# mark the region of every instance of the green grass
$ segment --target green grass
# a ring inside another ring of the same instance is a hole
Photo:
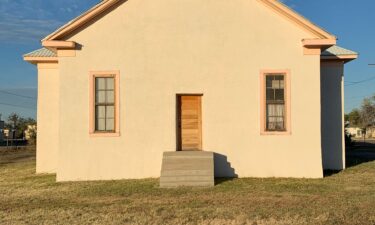
[[[193,188],[159,189],[157,179],[110,181],[94,182],[77,182],[55,183],[55,175],[35,175],[35,150],[8,151],[0,150],[0,224],[375,224],[375,161],[361,164],[350,168],[340,173],[321,179],[246,179],[220,180],[214,188]]]

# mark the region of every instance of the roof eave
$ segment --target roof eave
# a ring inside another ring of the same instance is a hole
[[[42,46],[47,48],[60,49],[74,49],[76,47],[76,43],[72,41],[62,41],[46,40],[47,41],[42,41]]]
[[[315,24],[310,21],[298,13],[277,0],[258,0],[277,12],[282,15],[286,17],[293,22],[294,22],[302,27],[319,38],[322,39],[328,39],[337,40],[336,36],[328,32],[322,28]]]
[[[335,39],[303,39],[302,42],[304,47],[309,47],[307,48],[314,47],[329,47],[335,45],[336,45],[337,40]]]
[[[76,18],[70,22],[64,25],[43,39],[42,38],[42,42],[56,40],[72,32],[88,22],[93,18],[94,18],[102,13],[117,3],[121,1],[122,0],[105,0],[95,6]]]
[[[338,55],[334,56],[336,55],[328,56],[321,56],[321,60],[324,61],[344,61],[342,62],[347,63],[354,60],[358,58],[358,54],[353,54],[349,55]]]
[[[30,63],[36,65],[34,64],[43,63],[57,63],[58,61],[58,57],[39,57],[27,56],[23,56],[24,61],[26,61]]]

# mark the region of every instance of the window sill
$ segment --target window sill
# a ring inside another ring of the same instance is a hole
[[[291,135],[291,131],[261,131],[260,134],[263,135],[268,135],[272,136],[277,135]]]
[[[112,133],[108,133],[102,132],[104,133],[96,132],[94,133],[90,133],[89,136],[92,137],[119,137],[120,135],[120,133],[118,132]]]

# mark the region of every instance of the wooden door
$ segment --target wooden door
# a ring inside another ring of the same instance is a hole
[[[179,97],[179,126],[178,124],[179,132],[179,150],[185,151],[202,150],[202,130],[201,126],[202,122],[201,114],[201,96],[185,95]]]

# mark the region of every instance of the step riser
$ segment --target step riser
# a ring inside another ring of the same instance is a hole
[[[193,186],[214,186],[214,157],[212,152],[194,151],[189,152],[165,152],[163,155],[162,167],[160,181],[160,186],[163,187]]]
[[[182,164],[178,165],[167,165],[163,166],[163,167],[162,171],[166,171],[181,170],[197,170],[195,169],[199,168],[199,170],[210,170],[213,165],[201,164],[200,165],[198,164],[190,165],[192,164]]]
[[[213,175],[211,170],[165,170],[161,172],[161,177],[166,176],[211,176]]]
[[[175,152],[165,152],[163,153],[163,157],[189,157],[187,156],[196,157],[206,157],[211,158],[212,154],[213,154],[212,152],[198,151],[177,151]]]

